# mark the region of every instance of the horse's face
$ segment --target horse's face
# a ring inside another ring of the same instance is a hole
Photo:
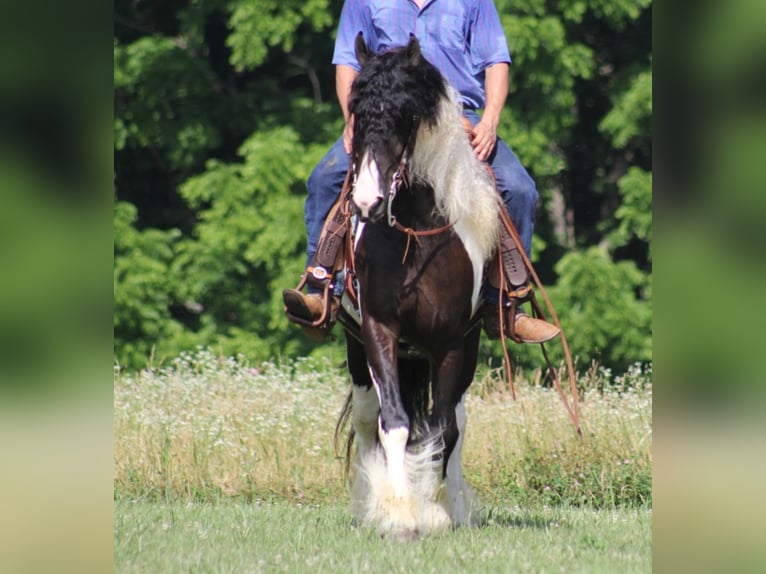
[[[400,140],[385,141],[383,145],[363,144],[359,146],[360,150],[354,154],[353,162],[354,166],[354,183],[352,197],[354,207],[362,221],[376,221],[380,219],[386,214],[388,202],[397,192],[402,180],[402,176],[405,166],[403,161],[405,146]]]
[[[415,137],[420,123],[424,121],[432,125],[435,121],[440,99],[445,93],[444,83],[439,71],[421,56],[418,41],[412,36],[407,46],[375,56],[371,55],[360,34],[357,39],[356,54],[363,68],[353,84],[349,108],[354,117],[354,127],[352,151],[352,165],[354,174],[353,205],[362,220],[376,221],[384,216],[405,175],[407,159],[415,144]]]

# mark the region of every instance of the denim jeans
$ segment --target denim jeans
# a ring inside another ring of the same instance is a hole
[[[538,193],[534,182],[516,156],[505,142],[498,138],[496,146],[488,160],[495,174],[496,184],[508,212],[518,231],[527,256],[531,256],[531,245]],[[307,182],[308,192],[305,204],[305,222],[308,234],[307,267],[311,262],[314,255],[325,219],[340,193],[349,165],[349,158],[343,147],[342,138],[339,138],[312,172]],[[481,117],[474,110],[465,110],[463,115],[475,126]]]

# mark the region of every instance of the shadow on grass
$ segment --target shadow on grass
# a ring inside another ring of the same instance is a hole
[[[533,529],[547,529],[553,527],[558,527],[562,525],[560,520],[550,518],[550,517],[524,511],[497,507],[483,509],[479,514],[475,523],[475,527],[482,528],[497,526],[507,528],[513,528],[522,529],[526,528]]]

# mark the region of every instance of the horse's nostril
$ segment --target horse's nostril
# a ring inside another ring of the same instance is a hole
[[[375,203],[370,210],[370,219],[373,221],[377,221],[382,218],[386,211],[386,203],[381,199],[375,202]]]
[[[370,221],[376,221],[380,220],[383,216],[385,212],[385,203],[381,197],[370,207],[368,217]]]
[[[372,203],[357,203],[356,201],[352,202],[354,212],[362,222],[372,221],[376,221],[381,218],[385,211],[385,205],[381,197],[377,197]]]

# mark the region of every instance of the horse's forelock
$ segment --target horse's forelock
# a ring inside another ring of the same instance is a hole
[[[415,63],[408,57],[405,48],[398,48],[372,58],[366,63],[353,85],[349,108],[355,119],[354,136],[354,155],[358,158],[370,147],[379,161],[390,163],[417,130],[422,121],[431,126],[437,122],[440,101],[447,94],[444,79],[435,67],[421,56]]]

